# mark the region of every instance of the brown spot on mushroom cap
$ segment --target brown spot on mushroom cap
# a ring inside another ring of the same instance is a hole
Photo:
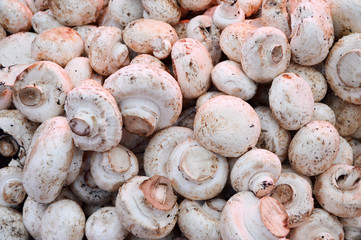
[[[260,201],[260,210],[261,218],[264,224],[271,233],[277,237],[281,238],[286,236],[289,232],[289,228],[287,227],[288,223],[288,217],[287,213],[282,204],[275,199],[271,197],[265,196],[267,197],[263,197]]]
[[[154,176],[144,181],[140,184],[140,189],[143,193],[146,200],[154,207],[162,211],[167,211],[173,208],[173,207],[176,203],[177,197],[173,194],[173,190],[170,181],[166,178],[162,176],[156,175],[154,175]]]

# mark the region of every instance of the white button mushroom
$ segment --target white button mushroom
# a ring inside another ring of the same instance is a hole
[[[318,102],[315,102],[314,107],[314,113],[311,120],[309,121],[321,120],[330,122],[333,125],[337,124],[336,123],[336,117],[334,111],[326,104]]]
[[[67,186],[73,183],[76,179],[80,173],[83,162],[83,160],[84,152],[78,148],[74,146],[74,150],[72,159],[70,167],[68,171],[67,177],[66,179],[65,186]],[[63,189],[65,189],[64,187]]]
[[[180,114],[182,105],[182,96],[180,88],[178,84],[172,76],[167,72],[159,68],[148,65],[140,64],[132,64],[118,70],[105,80],[104,87],[109,90],[116,100],[123,116],[124,127],[130,132],[143,136],[149,136],[154,132],[174,124]]]
[[[212,5],[214,1],[212,0],[178,0],[178,2],[182,8],[184,8],[191,11],[200,11],[208,9]]]
[[[286,6],[288,1],[284,0],[265,0],[262,4],[262,17],[268,26],[271,26],[279,29],[289,38],[291,34],[290,17]]]
[[[197,98],[196,104],[195,108],[198,109],[199,109],[201,105],[210,99],[221,95],[227,95],[222,92],[216,91],[208,91]]]
[[[26,32],[30,30],[32,26],[31,27],[31,23],[32,13],[30,9],[20,1],[16,0],[3,0],[1,1],[0,2],[0,23],[4,28],[7,32],[11,33],[11,34],[19,32]]]
[[[359,239],[361,238],[361,216],[357,217],[351,218],[340,218],[340,221],[343,226],[345,237],[346,240]]]
[[[176,0],[156,0],[150,1],[146,0],[142,0],[142,4],[144,9],[143,17],[146,18],[156,19],[171,24],[169,25],[174,25],[180,20],[181,16],[181,11],[179,5],[178,5]]]
[[[59,22],[56,19],[49,10],[45,11],[39,11],[34,14],[31,21],[32,22],[32,26],[35,32],[38,33],[44,32],[45,30],[57,27],[61,27],[65,26],[63,25]]]
[[[80,83],[82,80],[91,79],[95,80],[97,79],[93,79],[94,75],[94,73],[89,61],[89,59],[85,57],[77,57],[68,62],[64,69],[67,73],[70,79],[72,84],[72,88],[77,87]],[[99,81],[100,84],[102,84],[102,81]]]
[[[118,24],[123,27],[126,27],[129,22],[139,19],[143,17],[143,11],[144,9],[141,0],[131,0],[133,1],[125,0],[113,0],[109,1],[108,9],[109,17],[111,19]]]
[[[11,240],[27,240],[29,239],[29,235],[24,225],[21,213],[13,209],[8,207],[4,207],[0,206],[0,235],[2,239]]]
[[[26,193],[23,187],[22,180],[22,169],[17,167],[5,167],[0,169],[0,191],[1,195],[0,200],[0,206],[8,207],[12,207],[14,208],[19,206],[24,200],[26,196]]]
[[[131,60],[130,64],[147,64],[151,65],[155,67],[161,68],[161,69],[166,71],[170,73],[170,71],[166,65],[159,59],[153,56],[154,55],[146,54],[139,54]]]
[[[239,0],[240,7],[241,7],[244,13],[247,18],[254,14],[256,14],[260,9],[262,5],[262,0]]]
[[[39,203],[29,196],[28,196],[24,203],[23,208],[22,216],[23,218],[23,222],[25,227],[30,234],[30,235],[36,239],[41,239],[41,220],[48,206],[48,204]]]
[[[218,28],[222,30],[227,26],[230,24],[238,22],[243,22],[245,19],[245,15],[240,5],[242,1],[234,0],[223,0],[219,1],[221,2],[219,6],[217,6],[215,10],[212,18],[214,23]]]
[[[353,165],[353,153],[352,148],[348,141],[345,138],[341,137],[340,138],[340,144],[339,151],[333,162],[333,164],[342,164]]]

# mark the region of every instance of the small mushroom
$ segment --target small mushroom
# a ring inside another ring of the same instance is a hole
[[[339,40],[332,48],[326,60],[325,70],[325,74],[328,82],[331,88],[338,97],[347,102],[359,105],[361,105],[361,79],[361,71],[359,68],[361,61],[361,33],[356,33],[344,37]]]
[[[219,194],[226,184],[228,173],[228,163],[225,157],[213,153],[202,146],[195,140],[190,138],[183,141],[175,146],[169,157],[167,165],[167,176],[172,183],[174,190],[185,198],[193,200],[205,200],[213,198]]]
[[[281,173],[280,177],[276,183],[274,188],[270,196],[274,198],[283,204],[288,215],[288,228],[294,228],[301,225],[312,213],[314,208],[314,201],[312,195],[312,188],[308,181],[302,177],[294,173],[289,172],[287,173]]]
[[[197,140],[206,148],[211,151],[226,157],[236,157],[240,156],[247,151],[255,146],[260,135],[261,127],[259,118],[253,108],[246,102],[239,98],[232,96],[221,95],[210,99],[200,106],[200,107],[197,111],[194,121],[194,134]]]
[[[343,226],[345,236],[344,236],[346,240],[360,239],[361,237],[361,216],[357,216],[359,217],[347,218],[340,218],[340,221]]]
[[[174,25],[180,20],[181,16],[181,11],[179,6],[178,5],[176,0],[156,0],[150,1],[146,0],[142,0],[142,4],[144,9],[143,16],[144,18],[148,18],[155,19],[168,23],[171,25]]]
[[[288,216],[282,204],[275,199],[267,196],[260,199],[255,196],[252,192],[247,191],[243,191],[234,195],[228,200],[221,213],[220,226],[220,232],[223,240],[246,239],[266,239],[270,240],[283,239],[289,233],[289,229],[287,226]]]
[[[79,240],[83,239],[86,219],[84,214],[80,206],[75,202],[71,200],[65,199],[64,200],[60,200],[50,204],[45,211],[42,217],[41,230],[41,239],[46,240],[51,240],[49,239],[57,240],[70,239]]]
[[[337,124],[336,123],[336,117],[334,111],[326,104],[318,102],[315,102],[314,105],[314,113],[310,121],[320,120],[329,122],[333,125]]]
[[[315,185],[313,190],[317,200],[324,209],[334,215],[341,217],[355,217],[361,215],[361,204],[358,197],[361,193],[361,181],[360,183],[361,170],[353,166],[342,164],[333,165],[320,175],[316,177]]]
[[[179,207],[179,214],[177,223],[181,231],[187,239],[202,239],[217,240],[221,239],[220,230],[219,228],[221,212],[226,202],[225,200],[219,198],[216,198],[205,201],[193,201],[186,199],[183,200]]]
[[[124,127],[128,132],[137,134],[143,136],[149,136],[154,132],[174,124],[180,114],[182,105],[182,96],[180,88],[178,84],[172,76],[167,72],[159,68],[143,64],[132,64],[118,70],[105,80],[104,87],[109,90],[116,100],[123,116]]]
[[[0,206],[17,208],[25,199],[26,195],[26,193],[23,187],[22,180],[22,169],[17,167],[5,167],[0,169],[0,191],[1,195],[0,200]]]
[[[117,215],[115,207],[105,207],[98,210],[89,217],[86,222],[85,229],[85,234],[88,240],[97,240],[101,239],[106,240],[123,240],[128,235],[128,231],[124,228]]]
[[[230,176],[231,183],[233,188],[236,192],[245,191],[252,191],[258,198],[268,195],[274,188],[277,181],[280,176],[282,167],[279,158],[273,153],[267,150],[263,149],[258,149],[254,148],[241,156],[235,163],[232,169]]]
[[[72,159],[73,155],[74,147],[70,129],[67,122],[66,118],[61,116],[48,119],[39,126],[35,132],[27,154],[23,174],[23,186],[29,196],[30,196],[40,203],[49,203],[55,199],[60,192],[65,183]]]
[[[333,164],[342,164],[353,165],[353,151],[351,146],[347,140],[345,138],[341,137],[340,138],[340,144],[339,151],[333,162]]]
[[[341,224],[337,218],[326,211],[320,208],[315,208],[311,216],[307,219],[299,226],[291,230],[289,238],[293,240],[300,240],[309,239],[314,240],[330,239],[344,240],[344,232]]]
[[[269,91],[269,103],[273,116],[282,127],[288,130],[297,130],[299,129],[310,121],[313,115],[314,109],[314,100],[312,92],[310,87],[305,80],[301,77],[293,73],[283,73],[275,78],[272,83],[271,87]]]
[[[79,85],[82,80],[90,79],[97,80],[93,78],[94,76],[95,75],[91,66],[88,58],[84,57],[76,57],[78,58],[74,58],[66,64],[65,68],[64,68],[68,75],[72,84],[72,88],[79,86]],[[101,84],[102,84],[102,81],[97,81]]]
[[[119,190],[115,204],[116,210],[122,224],[129,232],[137,237],[144,238],[154,238],[158,239],[164,237],[170,233],[174,227],[177,221],[178,209],[178,205],[176,201],[176,197],[173,193],[170,181],[166,178],[161,176],[156,175],[151,178],[143,176],[138,176],[134,177],[122,186]]]
[[[32,237],[36,239],[41,239],[41,220],[48,206],[48,204],[38,203],[40,202],[35,201],[32,197],[28,196],[24,203],[23,207],[22,216],[24,225],[27,230]]]
[[[14,84],[13,102],[16,108],[29,119],[32,121],[40,123],[52,117],[60,115],[64,113],[64,105],[67,93],[71,90],[71,82],[65,70],[55,63],[48,61],[41,61],[33,64],[27,68],[21,73],[18,76]]]
[[[24,225],[22,215],[17,211],[9,207],[6,207],[0,206],[0,235],[2,239],[13,240],[25,240],[29,239],[29,235]]]
[[[144,9],[142,4],[142,0],[131,0],[133,1],[125,0],[111,0],[113,1],[109,1],[108,10],[109,16],[112,20],[118,24],[123,27],[125,27],[132,21],[139,19],[143,17],[143,11]]]
[[[32,57],[39,61],[45,60],[52,61],[58,64],[63,67],[72,59],[80,56],[83,52],[84,48],[84,44],[82,39],[78,33],[74,30],[70,28],[66,27],[57,27],[46,30],[38,35],[34,40],[31,45],[31,53]]]
[[[39,34],[40,33],[52,28],[60,27],[64,27],[52,14],[50,10],[46,10],[48,11],[39,11],[34,14],[31,21],[34,31]]]
[[[6,31],[12,34],[19,32],[26,32],[31,30],[31,19],[33,14],[32,13],[30,9],[20,1],[16,0],[2,0],[0,3],[0,23],[4,28]]]
[[[287,9],[287,5],[288,1],[284,0],[265,0],[262,4],[262,17],[269,27],[270,26],[280,29],[284,34],[285,34],[287,38],[289,38],[291,34],[290,17],[288,12]]]
[[[239,22],[243,22],[245,19],[245,15],[240,5],[242,1],[234,0],[221,0],[219,6],[217,6],[215,10],[212,18],[214,23],[217,27],[218,28],[222,30],[227,26],[233,23]]]

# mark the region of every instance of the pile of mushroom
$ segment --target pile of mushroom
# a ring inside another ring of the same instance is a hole
[[[105,239],[214,239],[251,240],[292,239],[361,239],[361,4],[358,0],[52,0],[0,0],[0,239],[87,239],[92,240]]]

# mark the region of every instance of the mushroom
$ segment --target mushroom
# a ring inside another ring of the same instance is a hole
[[[71,88],[71,82],[65,70],[55,63],[48,61],[41,61],[33,64],[27,68],[21,73],[18,76],[14,84],[13,102],[16,108],[29,119],[32,121],[40,123],[52,117],[60,115],[64,113],[64,105],[66,96]]]
[[[361,70],[358,68],[361,62],[361,32],[342,37],[332,48],[326,60],[325,70],[325,74],[328,82],[331,88],[338,97],[347,102],[359,105],[361,105],[361,79]]]
[[[40,203],[49,203],[55,199],[60,192],[65,183],[68,172],[73,156],[74,146],[69,126],[65,117],[59,117],[61,116],[51,118],[42,123],[35,132],[27,154],[23,174],[23,186],[29,196],[30,196]]]
[[[274,188],[277,181],[280,176],[282,167],[279,158],[273,153],[267,150],[254,148],[241,156],[235,163],[232,169],[230,176],[231,183],[233,188],[236,192],[245,191],[252,191],[258,198],[268,195]]]
[[[122,240],[128,235],[128,231],[124,228],[117,215],[115,207],[105,207],[98,210],[89,217],[86,222],[85,229],[85,234],[88,240],[96,240],[100,239],[107,240]]]
[[[294,228],[301,225],[312,214],[314,207],[314,201],[312,195],[312,188],[308,181],[302,177],[294,173],[289,172],[287,173],[281,173],[281,174],[270,196],[282,203],[288,215],[288,228]]]
[[[340,144],[339,151],[333,162],[333,164],[342,164],[353,165],[353,153],[352,148],[348,141],[345,138],[341,137],[340,138]]]
[[[142,4],[144,9],[143,16],[144,18],[148,18],[155,19],[168,23],[171,25],[175,25],[180,20],[181,16],[181,11],[179,6],[178,5],[176,0],[154,0],[152,1],[142,0]]]
[[[304,179],[310,184],[311,188],[312,190],[313,188],[313,181],[312,183],[311,178],[310,176],[306,176],[294,170],[289,163],[285,162],[282,165],[282,169],[281,173],[292,173],[296,174]]]
[[[159,131],[152,137],[147,146],[144,153],[144,170],[146,175],[150,177],[156,175],[167,176],[167,165],[169,161],[170,156],[175,147],[185,140],[189,138],[194,138],[193,131],[190,129],[183,127],[172,126]]]
[[[101,12],[100,16],[98,17],[97,22],[98,26],[116,27],[117,28],[121,30],[125,28],[119,23],[120,22],[115,21],[109,13],[109,7],[105,7]]]
[[[289,238],[293,240],[301,240],[308,239],[312,240],[331,239],[336,239],[340,240],[344,239],[344,233],[341,224],[337,218],[326,211],[320,208],[315,208],[311,216],[307,219],[299,226],[291,230]]]
[[[138,53],[143,53],[152,54],[158,58],[161,59],[168,57],[171,52],[173,44],[178,40],[178,36],[176,32],[172,26],[167,23],[158,20],[152,19],[139,19],[129,23],[126,27],[123,32],[123,36],[124,42],[129,48]]]
[[[128,148],[135,153],[143,153],[150,139],[149,138],[151,137],[146,137],[137,135],[132,133],[130,133],[125,129],[123,129],[122,138],[120,142],[121,145]]]
[[[246,102],[239,98],[232,96],[221,95],[210,99],[200,106],[200,107],[197,111],[194,121],[194,133],[197,140],[206,148],[211,151],[226,157],[238,157],[256,145],[261,131],[260,121],[254,109]]]
[[[67,177],[66,179],[65,186],[67,186],[73,183],[76,179],[80,173],[83,161],[84,152],[78,148],[74,146],[74,150],[72,159],[70,167],[68,171]],[[73,198],[72,200],[74,200]]]
[[[174,227],[177,221],[178,205],[176,201],[176,197],[173,193],[170,181],[166,178],[161,176],[156,175],[151,178],[143,176],[136,176],[131,179],[120,188],[115,203],[116,210],[122,224],[129,232],[137,237],[144,238],[154,238],[158,239],[164,237],[170,233]]]
[[[66,27],[55,27],[57,28],[52,28],[40,33],[34,40],[31,45],[31,53],[32,57],[38,61],[46,60],[55,62],[56,63],[63,67],[72,59],[80,56],[83,52],[84,48],[84,44],[82,39],[78,33],[74,30],[70,28]]]
[[[269,103],[273,116],[279,124],[282,127],[288,130],[297,130],[299,129],[310,121],[313,115],[314,109],[314,100],[313,95],[311,89],[305,80],[301,77],[293,73],[283,73],[275,78],[272,83],[271,87],[269,91]]]
[[[273,27],[263,27],[257,28],[249,24],[240,22],[229,25],[222,32],[220,38],[220,44],[221,48],[226,55],[231,60],[241,63],[244,71],[249,78],[260,83],[266,83],[272,81],[276,76],[285,71],[290,61],[290,57],[291,53],[287,38],[282,31]]]
[[[17,208],[15,207],[17,207],[23,202],[26,196],[26,193],[23,187],[22,180],[22,169],[17,167],[5,167],[0,169],[0,190],[1,194],[0,201],[0,206]]]
[[[187,36],[187,31],[186,33],[187,26],[190,20],[189,19],[185,19],[180,21],[176,24],[174,25],[173,26],[178,35],[179,39],[186,38]]]
[[[340,137],[335,127],[327,121],[312,121],[298,131],[291,141],[289,148],[288,155],[289,161],[293,169],[294,169],[298,172],[307,176],[314,176],[323,172],[331,166],[338,153],[340,144]]]
[[[288,1],[284,0],[265,0],[262,4],[262,17],[269,27],[270,26],[271,26],[281,30],[286,36],[288,38],[289,38],[291,34],[290,17],[287,10],[287,5]]]
[[[67,26],[71,26],[84,25],[90,23],[95,22],[98,17],[103,6],[103,0],[79,0],[75,2],[71,0],[50,0],[49,3],[49,8],[58,21],[62,24]]]
[[[344,236],[346,240],[351,239],[349,240],[356,239],[360,239],[361,237],[361,216],[357,216],[359,217],[347,218],[340,218],[340,221],[343,226],[345,236]]]
[[[39,11],[34,14],[31,21],[32,25],[33,28],[36,33],[40,33],[52,28],[60,27],[64,27],[52,14],[50,10],[46,10],[48,11]]]
[[[72,84],[72,88],[77,87],[80,83],[82,80],[91,79],[95,80],[100,84],[102,84],[102,78],[98,79],[95,79],[96,77],[91,66],[88,58],[84,57],[76,57],[78,58],[74,58],[66,64],[65,68],[64,68],[68,75]]]
[[[245,17],[249,18],[252,15],[258,13],[262,5],[262,0],[241,0],[239,3],[241,8],[243,11],[245,15]]]
[[[79,240],[83,239],[85,226],[85,216],[80,206],[75,202],[71,200],[66,199],[60,200],[50,204],[45,211],[42,217],[41,230],[41,239],[45,240],[52,239],[56,240],[69,239]]]
[[[221,30],[222,30],[227,26],[233,23],[239,22],[243,22],[245,19],[245,15],[240,5],[240,1],[236,0],[221,0],[219,6],[217,6],[215,10],[212,18],[215,25]]]
[[[212,6],[214,1],[212,0],[178,0],[178,4],[183,8],[192,11],[202,11],[207,9],[211,6]]]
[[[212,59],[207,50],[202,44],[202,43],[194,39],[190,38],[184,38],[177,41],[173,46],[171,54],[173,69],[175,73],[178,83],[179,84],[184,98],[193,99],[198,97],[209,89],[211,84],[211,73],[213,66]]]
[[[222,190],[226,184],[228,173],[228,163],[225,157],[215,154],[203,147],[200,143],[193,139],[189,138],[176,145],[169,157],[167,165],[167,176],[172,183],[174,190],[185,198],[193,200],[207,200],[216,197]]]
[[[193,201],[186,199],[183,200],[179,207],[179,213],[177,222],[179,227],[181,231],[187,239],[202,239],[217,240],[221,239],[220,230],[219,228],[221,212],[226,202],[225,200],[219,198],[215,198],[205,201]]]
[[[139,19],[143,17],[143,11],[144,9],[142,4],[142,0],[131,0],[133,1],[125,0],[111,0],[113,1],[109,1],[108,10],[109,18],[113,21],[120,25],[120,26],[125,27],[132,21]]]
[[[28,196],[24,203],[23,207],[22,216],[24,225],[27,230],[34,239],[41,239],[41,220],[48,206],[48,204],[38,203],[40,202],[35,201],[32,197]]]
[[[101,75],[108,76],[116,71],[122,67],[129,64],[128,49],[126,45],[120,42],[122,39],[122,32],[119,28],[101,26],[91,32],[88,36],[86,41],[86,45],[89,46],[89,52],[88,52],[90,64],[94,71]]]
[[[151,65],[155,67],[161,68],[161,69],[166,71],[170,73],[170,71],[166,65],[159,59],[153,56],[154,55],[146,54],[139,54],[131,60],[130,64],[147,64]]]
[[[128,148],[118,145],[107,151],[102,153],[98,152],[99,153],[93,152],[91,155],[91,174],[93,178],[96,185],[105,190],[110,192],[114,192],[118,191],[120,186],[131,178],[137,175],[139,170],[138,161],[136,156]]]
[[[94,25],[83,25],[81,26],[77,26],[72,28],[77,31],[77,32],[80,36],[82,39],[84,43],[84,50],[87,55],[90,47],[86,45],[86,40],[89,34],[94,30],[98,28],[98,26]]]
[[[40,11],[41,11],[45,10],[49,8],[48,5],[49,0],[34,0],[34,4],[37,10],[38,9]]]
[[[9,207],[6,207],[0,206],[0,235],[3,239],[12,240],[25,240],[29,239],[29,235],[24,225],[21,213]]]
[[[159,68],[143,64],[132,64],[118,70],[105,80],[104,87],[113,95],[117,102],[122,114],[125,129],[129,132],[144,136],[149,136],[154,132],[174,124],[180,114],[182,105],[182,94],[179,85],[169,73]]]
[[[257,84],[249,78],[243,71],[241,64],[231,60],[227,60],[219,63],[212,69],[211,76],[213,84],[217,87],[217,89],[229,95],[235,96],[240,98],[246,101],[250,99],[255,95],[257,88]]]
[[[16,0],[2,0],[0,3],[0,23],[4,28],[6,31],[12,34],[19,32],[26,32],[31,30],[31,23],[32,13],[30,9],[20,1]]]
[[[222,95],[227,95],[222,92],[216,91],[208,91],[197,98],[196,104],[195,108],[198,109],[199,109],[201,105],[210,99],[214,97],[216,97]]]
[[[336,119],[335,112],[326,104],[318,102],[315,102],[314,105],[314,113],[310,121],[320,120],[325,121],[327,121],[334,125],[336,124]]]
[[[333,165],[320,175],[316,177],[315,185],[313,190],[317,200],[324,209],[334,215],[341,217],[355,217],[361,215],[361,204],[358,197],[361,193],[361,187],[360,178],[361,170],[353,166],[342,164]]]
[[[85,80],[80,83],[80,85],[69,92],[67,96],[66,102],[64,107],[67,119],[69,123],[75,145],[84,151],[97,151],[102,152],[107,151],[119,144],[122,134],[122,116],[112,95],[98,83],[93,80]]]
[[[255,196],[252,192],[247,191],[243,191],[234,195],[228,200],[221,213],[220,226],[220,232],[223,240],[246,239],[266,239],[271,240],[282,239],[289,233],[289,229],[287,226],[288,216],[282,204],[275,199],[267,196],[260,199]]]

